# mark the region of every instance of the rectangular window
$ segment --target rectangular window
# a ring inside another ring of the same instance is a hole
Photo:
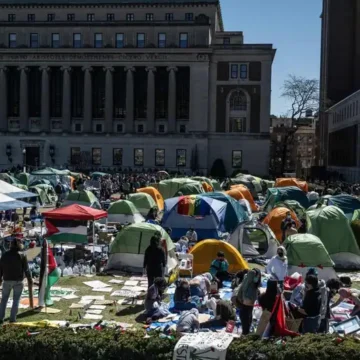
[[[172,13],[166,13],[165,16],[165,20],[168,21],[173,21],[174,19],[174,14]]]
[[[13,22],[16,21],[16,15],[14,14],[8,14],[8,20],[9,22]]]
[[[237,79],[238,77],[239,72],[239,68],[237,64],[231,64],[231,79]]]
[[[229,37],[225,37],[224,39],[223,37],[223,44],[226,45],[230,45],[230,38]]]
[[[182,48],[187,48],[188,46],[188,33],[180,33],[179,38],[179,47]]]
[[[39,47],[38,34],[36,33],[31,33],[30,36],[30,47],[33,48],[37,48]]]
[[[194,14],[192,13],[186,13],[185,16],[185,20],[188,21],[193,21],[194,17]]]
[[[11,33],[10,35],[9,33],[9,48],[16,48],[17,44],[17,35],[15,33]]]
[[[82,132],[82,124],[80,123],[75,123],[74,128],[75,132]]]
[[[144,150],[141,148],[138,148],[134,149],[134,165],[137,166],[143,166],[144,164]]]
[[[158,36],[158,47],[161,48],[165,48],[166,46],[166,34],[164,33],[159,33]]]
[[[230,132],[246,132],[246,117],[241,117],[237,118],[233,117],[235,118],[230,118]]]
[[[80,147],[71,147],[70,161],[72,165],[78,165],[80,162]]]
[[[50,22],[55,20],[55,14],[47,14],[47,20]]]
[[[116,48],[123,48],[124,46],[124,35],[123,33],[119,33],[117,34],[116,35]]]
[[[183,124],[179,126],[179,132],[182,133],[186,133],[186,125],[183,125]]]
[[[126,15],[126,20],[129,21],[134,21],[134,14],[133,13],[129,13],[127,14]]]
[[[152,13],[147,13],[146,16],[146,21],[153,21],[154,19],[154,14]]]
[[[95,20],[95,14],[91,13],[87,14],[87,21],[91,21],[91,22]]]
[[[144,125],[143,124],[139,124],[137,127],[137,132],[139,133],[143,133],[144,131]]]
[[[165,149],[155,149],[155,166],[165,166]]]
[[[107,16],[107,21],[114,21],[115,20],[115,16],[114,13],[108,13]]]
[[[140,48],[144,48],[145,46],[145,34],[143,33],[138,33],[137,36],[137,47]]]
[[[74,33],[73,36],[73,47],[76,48],[81,48],[82,46],[81,34],[79,33]]]
[[[123,133],[123,124],[117,124],[116,127],[116,132],[119,133]]]
[[[92,164],[95,165],[101,165],[101,155],[102,149],[100,148],[92,148]]]
[[[52,36],[52,48],[59,48],[60,46],[60,37],[59,33],[53,33]]]
[[[184,149],[177,149],[176,152],[176,166],[179,167],[185,167],[186,165],[186,150]]]
[[[67,14],[67,20],[70,21],[74,21],[75,19],[75,14]]]
[[[102,33],[98,33],[94,34],[94,47],[97,48],[102,48],[103,46],[103,38]]]
[[[233,150],[232,153],[232,167],[235,168],[241,168],[242,166],[242,151],[240,150]]]
[[[161,133],[165,133],[165,125],[161,124],[158,126],[158,132]]]
[[[35,14],[28,14],[28,21],[30,22],[35,21]]]
[[[103,131],[103,125],[101,124],[96,124],[95,127],[95,132],[98,133],[102,133]]]
[[[120,166],[122,165],[123,155],[123,149],[121,148],[114,148],[113,151],[113,165]]]

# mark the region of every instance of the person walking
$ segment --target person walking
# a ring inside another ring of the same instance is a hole
[[[13,302],[11,310],[10,319],[10,323],[16,322],[16,318],[18,311],[19,304],[23,289],[23,281],[26,275],[29,288],[33,283],[27,260],[26,255],[22,253],[23,247],[20,240],[14,239],[11,244],[10,250],[3,254],[0,260],[0,282],[3,286],[2,291],[2,297],[0,305],[0,324],[3,323],[5,315],[6,308],[11,291],[13,290]]]
[[[280,285],[281,290],[283,290],[283,286],[284,280],[287,275],[288,269],[288,265],[287,254],[286,249],[282,246],[280,246],[277,250],[277,255],[271,258],[269,262],[266,267],[266,272],[270,275],[272,280],[278,281],[279,287]]]
[[[146,272],[148,279],[148,287],[150,288],[153,284],[155,278],[161,278],[164,276],[166,264],[166,255],[164,249],[160,245],[160,236],[154,235],[150,240],[150,244],[145,251],[144,258],[143,269],[144,267],[144,275]]]

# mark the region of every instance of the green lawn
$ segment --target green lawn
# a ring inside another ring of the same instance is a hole
[[[62,299],[59,301],[54,302],[53,308],[61,310],[61,312],[56,314],[49,314],[36,312],[29,309],[19,309],[18,321],[30,322],[44,320],[64,320],[72,323],[76,322],[81,323],[89,323],[96,322],[96,320],[79,319],[79,315],[84,316],[86,311],[82,309],[69,309],[72,303],[76,303],[81,300],[81,296],[88,295],[104,295],[106,300],[112,300],[117,302],[120,298],[118,297],[111,297],[109,293],[96,292],[92,291],[91,287],[84,285],[83,282],[97,280],[107,283],[108,280],[114,279],[114,277],[108,276],[97,276],[92,278],[82,277],[62,277],[56,285],[65,288],[73,288],[78,291],[74,294],[80,297],[78,299],[66,300]],[[137,327],[142,327],[146,319],[142,315],[144,309],[144,305],[128,305],[124,306],[120,305],[109,305],[102,312],[103,320],[114,321],[133,324]],[[110,284],[114,291],[120,289],[125,285],[121,284]],[[7,309],[7,317],[10,313],[10,309]],[[116,278],[125,280],[127,278]]]

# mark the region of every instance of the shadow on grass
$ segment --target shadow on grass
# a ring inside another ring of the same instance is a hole
[[[39,314],[39,311],[36,311],[36,309],[28,309],[30,310],[21,313],[16,316],[17,320],[29,317],[35,315]],[[8,320],[10,319],[5,319]]]
[[[130,306],[121,310],[116,313],[117,316],[125,316],[134,315],[144,310],[144,306],[142,305],[134,305]]]

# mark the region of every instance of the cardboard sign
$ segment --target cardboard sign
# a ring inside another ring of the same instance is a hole
[[[233,339],[233,335],[226,333],[221,333],[201,332],[194,334],[188,334],[182,337],[176,345],[173,356],[173,360],[191,360],[196,358],[198,360],[226,360],[226,351]]]

